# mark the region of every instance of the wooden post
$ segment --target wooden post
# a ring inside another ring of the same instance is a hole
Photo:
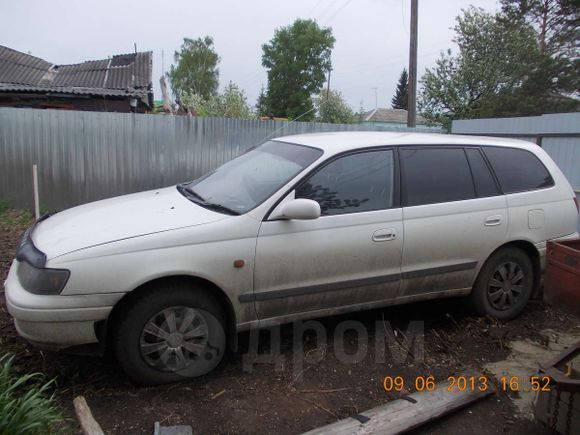
[[[82,396],[77,396],[73,401],[75,412],[80,424],[82,431],[83,435],[105,435],[102,429],[98,423],[94,418],[87,403],[85,398]]]
[[[33,185],[34,201],[34,205],[35,219],[39,219],[40,216],[39,199],[38,174],[37,168],[37,164],[33,164]]]

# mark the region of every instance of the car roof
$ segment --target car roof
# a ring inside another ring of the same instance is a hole
[[[332,154],[355,149],[376,146],[428,145],[483,145],[506,146],[531,150],[537,144],[521,140],[492,137],[464,135],[421,133],[370,131],[349,131],[347,132],[330,132],[294,135],[279,137],[271,140],[310,146],[322,149],[326,153]]]

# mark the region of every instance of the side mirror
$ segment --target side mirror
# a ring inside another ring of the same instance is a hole
[[[316,219],[321,216],[321,211],[319,203],[313,200],[307,199],[294,199],[281,204],[274,211],[270,217],[270,219],[284,219],[288,220],[295,219],[301,220]]]

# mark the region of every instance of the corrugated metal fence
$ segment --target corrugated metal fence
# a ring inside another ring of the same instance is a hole
[[[32,164],[38,163],[41,209],[60,209],[107,197],[165,186],[196,178],[270,137],[309,132],[356,130],[379,130],[371,126],[351,124],[345,125],[331,124],[248,120],[94,112],[0,108],[0,199],[18,207],[31,207],[33,202],[32,183]],[[389,128],[396,131],[410,131],[405,128],[397,129]]]
[[[531,117],[466,120],[453,121],[452,128],[452,133],[461,134],[472,134],[518,138],[534,142],[541,146],[549,154],[562,170],[576,191],[580,193],[580,113],[564,113],[562,114],[549,114]]]

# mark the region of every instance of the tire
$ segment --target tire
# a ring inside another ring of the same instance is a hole
[[[119,364],[130,379],[139,384],[154,385],[177,382],[209,373],[219,364],[223,357],[226,347],[225,318],[219,303],[207,291],[173,283],[166,283],[146,292],[135,300],[120,317],[114,328],[112,339],[113,350]]]
[[[514,247],[506,247],[496,252],[486,261],[477,278],[470,297],[472,306],[478,315],[489,316],[502,320],[510,320],[516,317],[523,311],[533,292],[534,270],[529,256],[521,249]]]

